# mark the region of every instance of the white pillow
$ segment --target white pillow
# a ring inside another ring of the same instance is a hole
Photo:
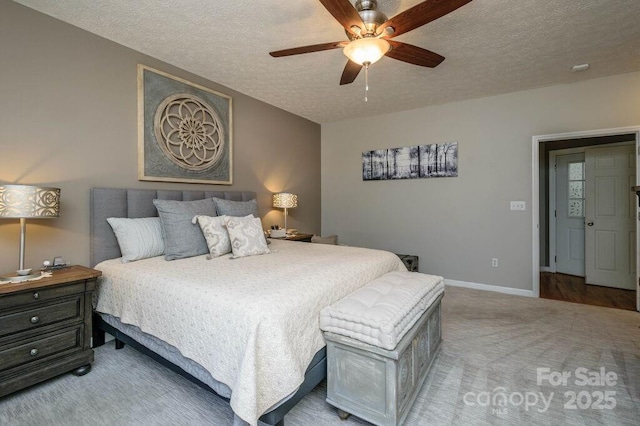
[[[232,251],[230,239],[226,226],[226,222],[229,217],[227,216],[218,216],[214,217],[210,216],[197,215],[192,219],[192,223],[198,223],[205,238],[207,243],[211,258],[219,257]]]
[[[266,240],[260,219],[251,217],[229,217],[226,222],[227,228],[229,235],[233,254],[233,258],[238,258],[248,256],[264,254],[270,253]]]
[[[117,218],[113,217],[107,219],[115,234],[119,245],[122,256],[122,262],[125,263],[157,256],[164,254],[165,250],[161,224],[159,217],[139,218]]]

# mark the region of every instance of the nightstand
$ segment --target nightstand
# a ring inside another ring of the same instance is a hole
[[[419,257],[416,255],[396,254],[401,260],[410,272],[418,272],[419,264]]]
[[[53,271],[53,276],[38,280],[19,283],[0,284],[0,397],[21,389],[73,370],[76,375],[84,375],[90,371],[94,355],[91,347],[92,325],[92,295],[101,272],[81,266],[72,266]]]
[[[306,243],[310,243],[311,241],[311,237],[313,237],[313,234],[297,234],[295,235],[290,235],[284,240],[291,241],[301,241]]]
[[[268,238],[276,240],[296,241],[301,242],[308,242],[310,243],[313,236],[313,234],[303,234],[299,233],[295,235],[290,235],[286,237],[282,238],[268,237]]]
[[[311,242],[312,234],[311,234],[297,234],[295,235],[291,235],[283,239],[290,241],[309,242]]]

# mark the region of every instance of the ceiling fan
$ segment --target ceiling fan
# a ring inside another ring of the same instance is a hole
[[[377,0],[357,0],[354,7],[349,0],[319,0],[323,5],[345,29],[349,41],[332,42],[275,51],[268,53],[274,58],[341,48],[348,60],[341,77],[340,85],[353,83],[363,66],[367,75],[369,66],[385,56],[408,63],[431,68],[438,66],[445,58],[437,53],[391,39],[435,20],[459,8],[473,0],[426,0],[389,19],[377,9]],[[368,81],[365,88],[368,90]]]

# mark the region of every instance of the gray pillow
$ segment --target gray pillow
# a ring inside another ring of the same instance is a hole
[[[215,205],[218,217],[224,215],[236,217],[243,217],[249,215],[253,215],[254,217],[258,217],[258,207],[256,199],[245,201],[235,201],[222,199],[214,197],[213,201]]]
[[[161,221],[165,246],[165,260],[172,260],[191,257],[209,253],[208,247],[205,238],[198,225],[191,222],[195,215],[216,216],[216,211],[215,206],[211,199],[207,199],[191,201],[160,200],[155,199],[153,202],[158,211]]]

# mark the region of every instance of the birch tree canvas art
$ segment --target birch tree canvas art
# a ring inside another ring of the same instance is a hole
[[[458,175],[458,145],[456,141],[451,143],[431,144],[407,147],[368,151],[362,153],[362,164],[363,180],[384,180],[441,177],[454,177]]]

